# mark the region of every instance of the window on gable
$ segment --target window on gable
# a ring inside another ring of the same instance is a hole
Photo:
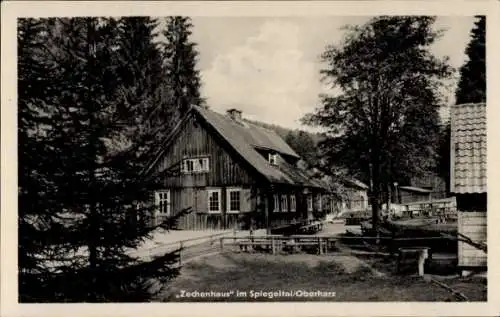
[[[240,211],[241,207],[241,189],[237,188],[233,189],[228,189],[227,192],[227,212],[230,213],[237,213]]]
[[[283,212],[287,212],[288,210],[288,206],[287,195],[283,194],[282,196],[281,194],[281,211]]]
[[[161,190],[155,192],[155,212],[157,215],[170,216],[170,202],[170,191],[168,190]]]
[[[186,174],[197,173],[204,173],[209,171],[209,158],[207,157],[204,157],[200,158],[194,158],[184,159],[182,163],[181,168],[182,173]]]
[[[221,190],[219,189],[209,189],[208,192],[208,212],[211,213],[220,213],[221,211]]]
[[[271,165],[276,165],[274,166],[278,165],[278,158],[277,154],[269,153],[268,156],[268,160]]]
[[[290,198],[290,210],[291,212],[295,212],[296,210],[296,197],[295,195],[291,195]]]

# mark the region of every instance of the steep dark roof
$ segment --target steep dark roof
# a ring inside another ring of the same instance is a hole
[[[458,193],[487,193],[487,156],[486,103],[473,103],[468,104],[455,105],[451,109],[450,123],[451,125],[451,176],[451,192]]]
[[[256,125],[245,120],[239,121],[233,120],[226,116],[201,107],[193,106],[193,109],[199,113],[216,128],[226,129],[229,133],[224,137],[229,138],[236,135],[250,145],[257,148],[272,150],[291,157],[299,158],[299,156],[275,131]]]
[[[351,186],[357,187],[361,189],[367,190],[369,187],[369,186],[358,180],[354,178],[350,178],[345,180],[346,184],[346,185]]]
[[[308,171],[292,165],[288,163],[282,159],[278,159],[278,166],[279,170],[293,180],[296,184],[300,184],[305,186],[325,188],[326,189],[330,187],[326,182],[316,178],[312,175],[315,174],[311,171]]]
[[[305,171],[288,163],[284,159],[280,159],[278,166],[271,165],[256,149],[266,149],[274,151],[283,156],[293,157],[295,160],[300,158],[286,142],[273,131],[247,122],[236,121],[226,116],[204,108],[193,106],[191,112],[198,115],[209,125],[245,160],[259,173],[272,183],[277,183],[301,186],[313,187],[327,189],[326,184],[320,181],[314,179]],[[164,152],[163,148],[148,169],[153,165]],[[168,139],[175,137],[175,132]],[[169,146],[167,141],[164,146]],[[176,130],[181,129],[179,125]]]

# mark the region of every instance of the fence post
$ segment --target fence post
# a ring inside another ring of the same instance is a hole
[[[183,241],[180,241],[180,245],[179,258],[179,265],[181,265],[182,261],[181,262],[183,247]]]
[[[223,250],[223,241],[224,237],[221,237],[220,240],[220,249],[222,253]]]
[[[396,253],[394,249],[395,249],[395,245],[394,241],[395,237],[394,232],[391,236],[391,237],[388,244],[390,256],[392,257]]]
[[[418,272],[419,276],[424,276],[424,266],[425,262],[428,257],[428,249],[424,249],[419,253],[418,266]]]
[[[276,253],[276,251],[275,240],[273,236],[271,237],[272,251],[273,255],[277,254]]]
[[[322,238],[320,237],[318,237],[318,244],[319,254],[321,255],[323,252]]]

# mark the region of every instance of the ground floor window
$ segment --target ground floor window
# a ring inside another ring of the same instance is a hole
[[[312,195],[308,195],[307,198],[307,209],[308,211],[312,211],[313,209],[313,199]]]
[[[288,211],[288,207],[287,196],[288,195],[284,194],[282,195],[281,196],[281,210],[282,212],[286,212]]]
[[[359,195],[358,198],[360,202],[361,208],[365,209],[367,208],[367,204],[365,199],[363,195]]]
[[[237,188],[230,188],[232,189],[227,189],[227,207],[228,205],[227,212],[230,213],[236,213],[240,212],[241,208],[241,189]]]
[[[221,211],[221,190],[219,189],[209,189],[208,192],[208,209],[209,213],[220,213]]]
[[[291,195],[290,198],[290,210],[291,212],[295,212],[296,210],[296,197],[295,195]]]
[[[155,199],[156,213],[157,215],[170,216],[171,210],[170,191],[168,190],[160,190],[155,192]]]
[[[277,194],[274,195],[274,200],[273,211],[275,212],[279,211],[279,198]]]
[[[350,210],[352,207],[352,205],[350,199],[347,199],[345,202],[345,207]]]

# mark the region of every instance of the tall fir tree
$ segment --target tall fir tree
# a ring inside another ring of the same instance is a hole
[[[142,163],[135,159],[138,142],[130,133],[130,109],[129,96],[142,96],[135,92],[145,87],[137,87],[137,82],[124,76],[138,69],[135,64],[124,63],[119,52],[121,45],[119,22],[114,19],[88,18],[60,18],[40,21],[28,20],[20,22],[19,96],[20,118],[20,138],[26,142],[19,146],[23,159],[20,169],[20,200],[27,197],[32,200],[20,204],[20,270],[29,274],[20,275],[20,301],[78,302],[133,301],[146,301],[153,295],[149,286],[152,278],[164,283],[177,274],[178,269],[172,267],[178,257],[175,252],[151,260],[140,258],[134,252],[156,227],[151,225],[152,207],[149,194],[156,188],[161,178],[153,176],[146,178],[140,174]],[[168,219],[162,226],[170,225]],[[45,36],[36,40],[40,33]]]
[[[190,40],[193,25],[189,17],[176,16],[166,17],[166,25],[163,33],[165,40],[163,49],[164,57],[165,76],[167,77],[174,94],[173,98],[180,115],[184,114],[188,110],[191,105],[206,106],[204,101],[200,94],[201,82],[199,72],[196,67],[198,54],[195,43]]]
[[[486,20],[486,16],[477,16],[474,26],[471,32],[471,40],[466,49],[467,60],[464,65],[460,68],[460,77],[455,95],[457,104],[469,103],[486,102]]]
[[[328,46],[322,57],[327,66],[322,72],[325,81],[340,89],[341,93],[335,96],[327,95],[322,96],[322,105],[310,116],[305,121],[311,124],[321,126],[327,129],[325,140],[320,143],[324,161],[330,166],[342,166],[347,168],[352,176],[358,177],[371,185],[370,194],[371,198],[373,227],[378,228],[380,206],[392,183],[396,181],[400,183],[431,168],[435,164],[438,132],[438,109],[440,105],[440,97],[437,89],[443,79],[450,75],[450,69],[445,60],[441,60],[432,55],[429,48],[440,35],[431,28],[435,20],[431,17],[418,17],[397,16],[393,17],[377,17],[360,26],[347,27],[348,32],[343,43],[338,46]]]
[[[306,131],[295,130],[293,131],[289,131],[285,138],[286,143],[289,144],[292,149],[306,162],[308,167],[314,167],[317,163],[318,148],[316,143],[309,133],[304,132]]]
[[[160,45],[157,41],[157,29],[159,24],[158,20],[147,17],[126,17],[119,20],[119,43],[117,53],[120,65],[120,76],[123,80],[124,87],[129,87],[123,96],[125,104],[123,106],[125,115],[129,120],[129,135],[135,139],[135,143],[140,146],[136,149],[137,160],[144,163],[175,125],[176,113],[177,111],[173,97],[173,91],[163,66],[162,53]]]
[[[53,201],[53,193],[50,189],[53,166],[50,156],[51,152],[51,143],[46,132],[51,125],[50,114],[55,111],[51,106],[51,102],[54,91],[58,85],[57,75],[58,71],[54,64],[49,63],[44,57],[48,52],[45,43],[49,37],[50,25],[54,20],[44,20],[28,18],[18,20],[17,40],[18,44],[18,183],[19,190],[18,203],[18,236],[19,290],[20,300],[32,300],[42,293],[44,288],[43,281],[47,279],[51,270],[44,265],[45,259],[53,257],[55,252],[51,252],[53,243],[58,243],[51,236],[58,237],[56,224],[51,216]]]

